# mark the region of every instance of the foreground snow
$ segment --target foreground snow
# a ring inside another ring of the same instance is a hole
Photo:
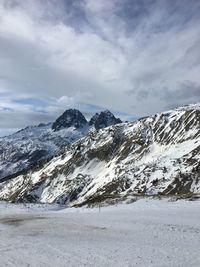
[[[200,257],[199,253],[200,239],[200,215],[199,211],[200,201],[193,202],[189,201],[168,202],[165,200],[140,200],[132,204],[101,208],[99,213],[99,209],[60,209],[55,205],[36,206],[32,205],[26,206],[0,203],[0,266],[94,266],[182,266],[200,266]]]

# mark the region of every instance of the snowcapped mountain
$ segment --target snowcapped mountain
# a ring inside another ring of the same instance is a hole
[[[84,137],[78,140],[69,147],[64,150],[62,154],[53,158],[41,166],[0,184],[0,199],[15,201],[35,201],[51,203],[55,202],[76,205],[90,204],[103,201],[109,198],[124,198],[128,196],[136,194],[143,195],[149,195],[200,194],[200,105],[190,105],[170,111],[144,118],[134,122],[119,124],[95,131],[91,131]]]
[[[31,126],[21,130],[11,135],[6,137],[0,138],[0,181],[6,180],[20,172],[38,163],[42,160],[48,159],[54,156],[62,150],[62,148],[68,145],[86,135],[90,131],[92,130],[94,126],[89,124],[81,112],[77,110],[73,109],[69,109],[64,112],[54,123],[42,124],[37,125],[39,126]],[[117,119],[116,119],[111,113],[107,115],[108,119],[113,125]],[[113,124],[109,118],[113,116]]]
[[[83,115],[79,110],[74,109],[71,109],[67,110],[53,123],[52,128],[55,131],[59,131],[59,130],[71,127],[75,127],[77,129],[82,128],[87,125],[87,121]]]
[[[90,125],[94,125],[94,126],[97,130],[100,129],[113,125],[118,124],[122,122],[119,118],[115,118],[113,114],[108,110],[102,112],[100,113],[101,114],[97,113],[90,119],[89,124]]]

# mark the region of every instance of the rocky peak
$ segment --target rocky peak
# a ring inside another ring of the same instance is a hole
[[[53,123],[52,128],[54,131],[58,131],[61,129],[72,127],[72,126],[76,128],[81,128],[87,124],[87,121],[83,115],[79,110],[74,109],[71,109],[67,110]]]
[[[120,123],[123,122],[120,119],[115,117],[109,110],[106,110],[100,113],[96,113],[91,119],[90,118],[89,125],[94,125],[97,130],[103,128]]]

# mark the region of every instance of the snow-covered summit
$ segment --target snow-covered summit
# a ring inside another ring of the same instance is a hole
[[[199,103],[189,104],[177,107],[173,109],[163,112],[163,113],[167,113],[179,111],[185,111],[193,109],[194,110],[200,110],[200,101]]]

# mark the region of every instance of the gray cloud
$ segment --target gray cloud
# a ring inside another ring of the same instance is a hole
[[[179,105],[184,105],[189,103],[193,103],[200,102],[200,84],[193,82],[189,81],[185,81],[177,85],[177,87],[173,89],[175,90],[170,90],[166,88],[163,91],[162,99],[166,99],[165,100],[167,103],[167,105],[166,105],[169,109],[171,106],[171,108],[175,107]]]
[[[22,127],[26,125],[26,121],[36,123],[53,119],[67,108],[72,107],[79,108],[87,114],[90,114],[96,110],[91,106],[107,108],[119,113],[137,117],[146,115],[161,111],[169,107],[199,101],[200,65],[199,39],[200,33],[200,2],[195,0],[188,1],[184,0],[100,0],[71,0],[67,1],[45,0],[1,0],[0,5],[0,110],[1,128]],[[46,102],[44,106],[40,101]],[[38,99],[34,103],[33,99]]]
[[[151,88],[136,90],[132,89],[126,93],[133,95],[140,103],[143,103],[149,101],[154,101],[162,104],[165,109],[168,109],[176,107],[180,105],[185,105],[189,103],[193,103],[200,102],[200,83],[193,82],[189,81],[182,81],[184,82],[177,83],[175,87],[171,88],[166,87],[166,86],[162,88]]]

